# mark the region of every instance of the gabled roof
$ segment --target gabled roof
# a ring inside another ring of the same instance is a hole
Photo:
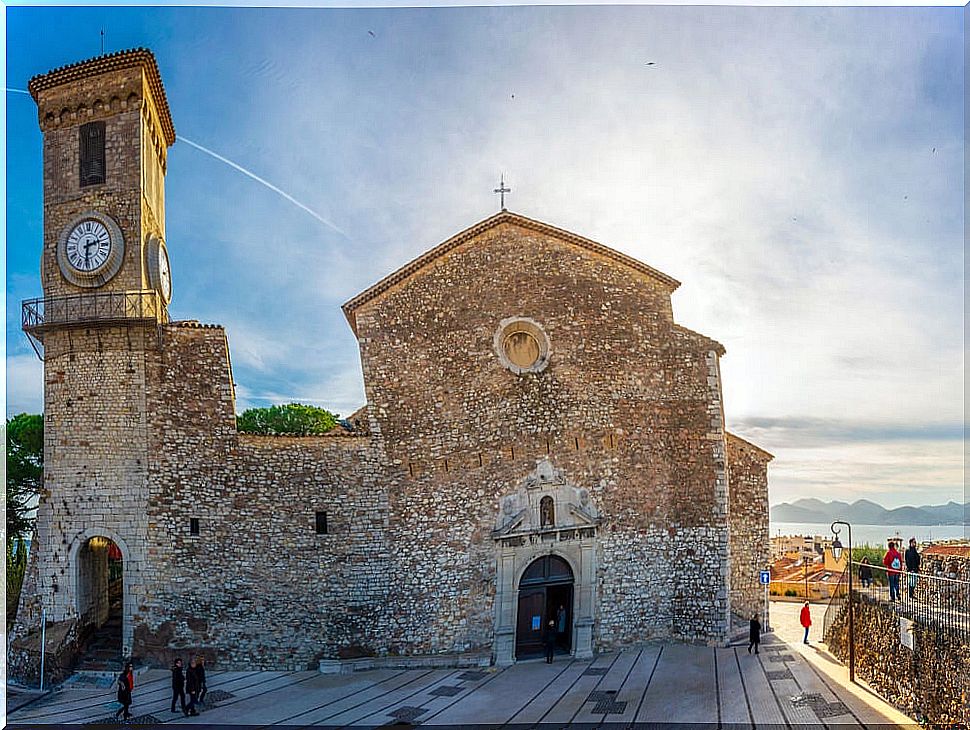
[[[380,297],[397,284],[412,276],[436,260],[492,228],[507,223],[550,236],[611,259],[666,286],[672,292],[681,285],[679,281],[631,257],[599,243],[570,232],[518,214],[504,210],[499,213],[477,223],[436,246],[348,301],[342,307],[353,331],[357,334],[355,311],[361,306]]]
[[[731,432],[725,431],[726,437],[736,440],[753,449],[768,461],[772,460],[775,458],[773,454],[745,439]]]
[[[162,128],[167,146],[175,143],[176,136],[167,100],[155,57],[152,52],[144,48],[136,48],[104,55],[58,68],[31,78],[28,83],[28,91],[36,102],[41,91],[90,77],[113,71],[140,66],[144,69],[148,83],[157,106]]]

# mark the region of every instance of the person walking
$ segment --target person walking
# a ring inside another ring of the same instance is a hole
[[[888,549],[883,559],[883,564],[887,571],[890,594],[890,601],[895,602],[899,596],[899,577],[902,569],[903,561],[902,557],[896,548],[896,544],[894,540],[888,540]]]
[[[204,704],[207,691],[207,687],[205,669],[205,659],[203,655],[198,655],[196,659],[196,668],[199,690],[199,703]]]
[[[545,659],[546,663],[552,663],[555,650],[557,634],[555,621],[549,620],[544,637],[545,653]]]
[[[176,700],[179,699],[182,713],[187,715],[185,695],[185,678],[181,658],[176,658],[173,664],[172,670],[172,688],[171,713],[176,712]]]
[[[908,584],[909,598],[914,600],[914,595],[921,563],[921,557],[918,551],[916,537],[911,537],[909,541],[909,546],[905,552],[905,562],[908,575]]]
[[[194,658],[190,660],[190,665],[186,674],[186,678],[185,689],[189,696],[189,702],[186,709],[186,716],[195,716],[199,714],[196,708],[199,690],[197,667],[197,660]]]
[[[809,644],[808,635],[809,637],[809,630],[812,623],[810,611],[809,602],[805,601],[800,613],[800,622],[804,629],[804,643]]]
[[[859,578],[861,583],[864,588],[869,588],[872,584],[872,570],[867,557],[863,557],[862,561],[859,568]]]
[[[760,642],[761,626],[757,613],[754,613],[751,618],[750,622],[748,651],[749,655],[753,646],[754,652],[757,655]]]
[[[133,681],[133,665],[128,661],[118,678],[118,687],[117,700],[122,706],[115,714],[116,720],[123,712],[123,719],[126,721],[131,719],[131,714],[129,710],[132,703]]]

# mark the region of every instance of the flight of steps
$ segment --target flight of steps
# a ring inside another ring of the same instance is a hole
[[[86,672],[111,673],[116,674],[120,673],[123,667],[122,646],[122,619],[120,605],[111,605],[111,612],[107,621],[91,635],[87,642],[76,671]]]

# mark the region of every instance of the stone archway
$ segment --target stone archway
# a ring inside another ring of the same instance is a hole
[[[117,650],[118,656],[130,654],[132,643],[132,612],[131,585],[132,567],[129,550],[125,542],[112,530],[101,528],[88,528],[75,538],[70,554],[70,569],[69,599],[73,604],[73,612],[77,617],[80,628],[90,634],[103,629],[105,650]]]
[[[551,623],[556,634],[557,650],[569,652],[571,647],[574,582],[573,572],[567,561],[553,554],[549,554],[538,558],[529,565],[518,582],[518,592],[515,647],[515,658],[520,659],[542,653],[544,639]]]
[[[514,663],[516,656],[516,640],[519,611],[520,584],[523,577],[536,560],[552,557],[565,563],[572,575],[571,626],[566,644],[576,658],[592,658],[592,632],[595,603],[596,549],[599,513],[591,502],[588,490],[577,487],[566,480],[561,470],[556,470],[547,458],[537,462],[536,470],[522,481],[516,492],[504,495],[499,500],[500,512],[493,535],[498,552],[494,654],[496,665],[503,666]],[[553,523],[543,519],[542,506],[550,503],[545,498],[551,498],[553,505]]]

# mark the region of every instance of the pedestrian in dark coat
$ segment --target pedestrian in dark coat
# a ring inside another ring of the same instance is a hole
[[[557,634],[555,621],[550,620],[545,631],[544,639],[546,663],[552,663],[556,644]]]
[[[123,706],[116,713],[114,718],[118,718],[123,712],[124,720],[132,719],[129,709],[132,703],[133,679],[133,666],[129,661],[125,666],[118,678],[118,687],[117,700]]]
[[[863,557],[862,562],[859,568],[859,577],[863,587],[866,588],[871,587],[873,578],[872,573],[872,569],[866,557]]]
[[[193,658],[187,671],[186,676],[186,684],[185,689],[189,696],[189,702],[186,709],[186,714],[190,716],[194,716],[199,714],[196,708],[197,700],[198,702],[199,685],[196,659]]]
[[[199,703],[204,704],[207,691],[207,687],[205,669],[205,659],[203,655],[198,655],[196,659],[196,667],[199,689]]]
[[[750,654],[753,646],[755,654],[759,653],[758,649],[760,643],[761,625],[756,612],[750,620],[749,639],[748,653]]]
[[[911,537],[909,541],[909,546],[905,552],[905,561],[908,574],[908,586],[910,599],[914,599],[914,594],[917,583],[917,576],[920,570],[921,558],[917,548],[917,543],[915,537]]]
[[[185,684],[185,678],[181,658],[176,658],[172,668],[172,690],[173,694],[171,704],[171,712],[176,712],[176,700],[179,699],[182,713],[187,715],[185,694],[184,690]]]

